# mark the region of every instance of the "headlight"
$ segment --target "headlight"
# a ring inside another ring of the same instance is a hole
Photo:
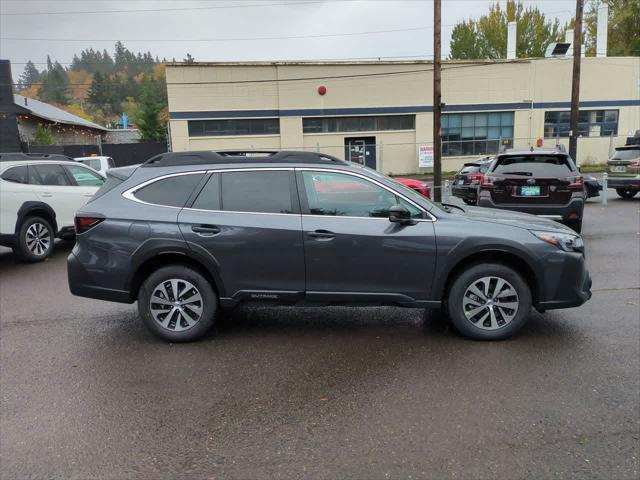
[[[579,235],[575,235],[566,233],[539,231],[531,231],[531,233],[539,239],[548,243],[554,245],[563,250],[568,252],[577,251],[584,251],[584,244],[582,239]]]

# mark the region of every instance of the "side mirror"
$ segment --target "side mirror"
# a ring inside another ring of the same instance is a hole
[[[411,219],[411,212],[401,205],[397,204],[389,208],[389,222],[411,225],[417,223]]]

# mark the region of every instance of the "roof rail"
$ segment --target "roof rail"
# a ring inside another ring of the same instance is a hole
[[[224,164],[237,163],[302,163],[325,164],[336,163],[347,164],[347,162],[326,154],[318,152],[292,151],[262,150],[230,150],[228,151],[200,151],[170,152],[157,155],[143,163],[141,167],[158,167],[188,165]]]
[[[17,161],[40,160],[55,160],[70,161],[74,161],[72,158],[62,154],[33,153],[15,152],[10,152],[6,153],[0,153],[0,161]]]

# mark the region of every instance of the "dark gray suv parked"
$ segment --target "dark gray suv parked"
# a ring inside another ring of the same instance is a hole
[[[531,215],[473,207],[463,208],[436,204],[375,171],[319,153],[299,152],[187,152],[162,154],[137,167],[109,170],[108,181],[76,216],[77,242],[68,260],[69,285],[73,294],[99,299],[131,303],[137,300],[141,317],[153,333],[168,341],[190,341],[202,337],[211,327],[220,311],[248,301],[276,304],[328,304],[391,305],[444,309],[460,333],[476,339],[501,339],[511,336],[526,323],[532,306],[539,310],[580,306],[591,297],[591,280],[586,268],[582,238],[564,225]]]

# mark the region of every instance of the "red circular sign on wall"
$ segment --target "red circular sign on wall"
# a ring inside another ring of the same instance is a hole
[[[327,91],[326,87],[325,86],[322,86],[318,87],[318,93],[321,95],[325,95]]]

